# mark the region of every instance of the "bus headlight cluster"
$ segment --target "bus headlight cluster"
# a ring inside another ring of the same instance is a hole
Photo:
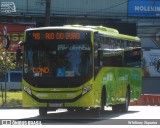
[[[92,85],[90,85],[88,86],[84,88],[83,87],[82,95],[83,95],[90,91],[92,87]]]
[[[24,91],[25,91],[30,95],[32,95],[31,89],[29,87],[25,86],[24,87]]]

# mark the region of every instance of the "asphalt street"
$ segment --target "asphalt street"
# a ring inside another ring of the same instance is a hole
[[[102,113],[101,113],[100,117],[94,117],[93,113],[89,111],[80,112],[80,113],[73,112],[71,113],[64,109],[60,109],[56,111],[51,112],[53,111],[48,112],[47,116],[42,117],[40,116],[39,115],[38,109],[13,109],[9,108],[5,109],[1,108],[0,111],[0,120],[7,120],[26,121],[36,121],[41,123],[42,124],[62,124],[75,125],[79,124],[96,125],[101,125],[101,124],[105,125],[109,124],[110,125],[114,124],[117,125],[123,124],[124,125],[128,124],[147,123],[147,122],[151,123],[155,123],[159,125],[160,125],[160,110],[159,106],[130,106],[129,109],[129,111],[124,113],[120,112],[114,112],[108,107],[105,109],[107,110]]]

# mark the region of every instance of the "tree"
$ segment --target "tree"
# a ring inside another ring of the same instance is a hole
[[[5,71],[5,69],[8,70],[15,70],[16,68],[16,63],[14,63],[14,60],[16,60],[16,58],[15,54],[11,53],[7,53],[6,57],[6,61],[5,60],[5,53],[6,53],[4,48],[3,47],[1,42],[0,44],[0,75],[2,75]],[[6,63],[5,65],[5,61]],[[0,78],[1,80],[1,76]],[[6,65],[6,68],[5,67]]]

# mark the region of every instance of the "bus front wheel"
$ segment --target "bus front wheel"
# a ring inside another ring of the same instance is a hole
[[[105,109],[106,103],[106,98],[107,100],[106,96],[106,92],[105,88],[103,88],[101,96],[101,100],[100,107],[98,107],[92,110],[94,110],[94,113],[96,117],[100,117],[101,111],[102,113]]]

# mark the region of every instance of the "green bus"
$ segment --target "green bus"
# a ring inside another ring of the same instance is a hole
[[[92,110],[98,116],[105,108],[105,106],[111,106],[113,111],[128,111],[129,102],[138,99],[141,94],[142,85],[141,68],[141,43],[140,38],[121,34],[115,29],[99,26],[64,25],[66,26],[52,27],[44,27],[27,29],[24,34],[24,39],[23,72],[22,86],[23,94],[23,107],[34,107],[39,108],[39,114],[43,116],[47,114],[47,111],[56,110],[59,108],[64,108],[70,111]]]

